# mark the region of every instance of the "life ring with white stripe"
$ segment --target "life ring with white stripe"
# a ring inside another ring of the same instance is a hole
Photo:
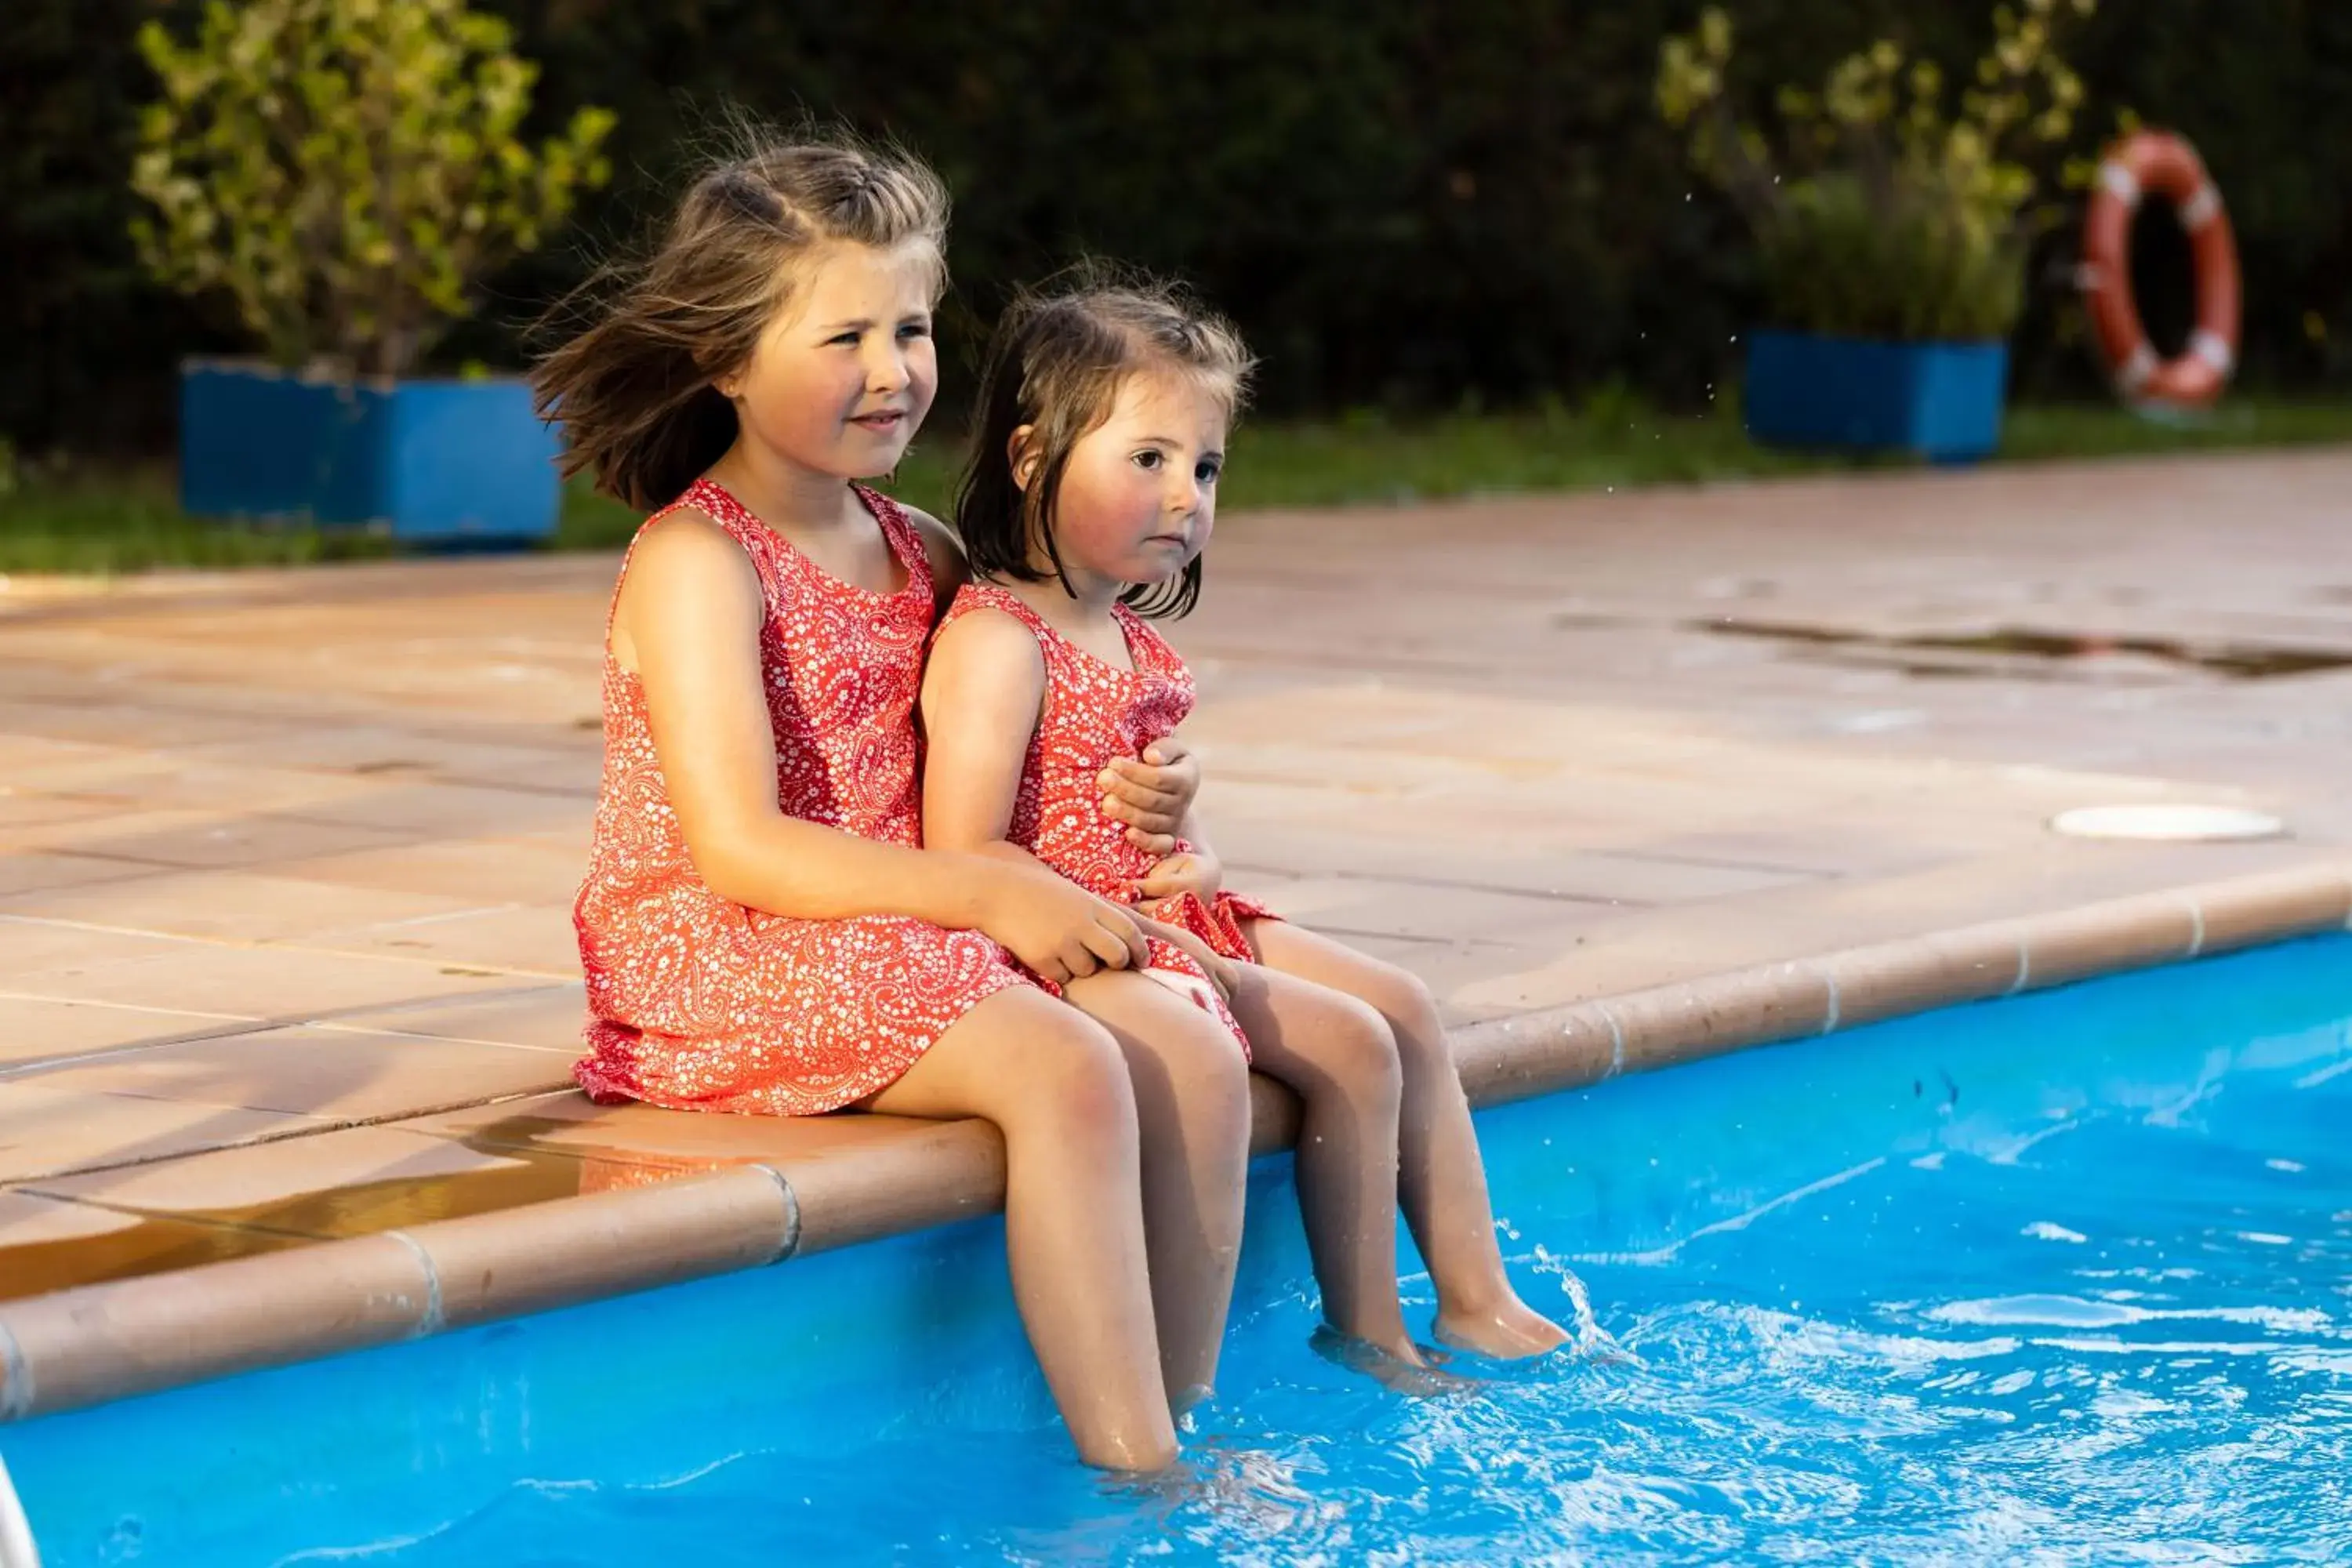
[[[2234,368],[2240,333],[2242,287],[2232,234],[2220,195],[2194,150],[2181,137],[2142,130],[2117,142],[2104,156],[2085,218],[2080,279],[2103,357],[2120,394],[2130,404],[2196,407],[2214,401]],[[2171,201],[2189,241],[2195,273],[2196,323],[2184,353],[2168,360],[2159,358],[2140,319],[2130,282],[2129,241],[2133,218],[2144,195],[2150,192]]]

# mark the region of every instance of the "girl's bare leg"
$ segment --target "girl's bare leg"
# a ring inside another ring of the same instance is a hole
[[[1299,1093],[1303,1112],[1296,1161],[1297,1178],[1311,1257],[1322,1293],[1325,1315],[1332,1327],[1411,1365],[1423,1364],[1405,1329],[1397,1289],[1395,1239],[1400,1070],[1395,1042],[1379,1014],[1359,1000],[1270,968],[1241,964],[1230,1005],[1250,1038],[1255,1066]]]
[[[1162,1469],[1176,1458],[1176,1440],[1161,1379],[1144,1248],[1136,1114],[1128,1066],[1117,1042],[1099,1026],[1040,991],[1019,986],[991,994],[948,1029],[903,1077],[866,1102],[876,1110],[932,1118],[982,1117],[1001,1129],[1006,1151],[1006,1225],[1013,1288],[1030,1340],[1082,1459],[1099,1468],[1141,1471]]]
[[[1491,1357],[1538,1354],[1565,1342],[1566,1331],[1522,1302],[1511,1285],[1500,1255],[1483,1164],[1467,1101],[1433,999],[1417,977],[1295,925],[1260,920],[1247,932],[1266,966],[1360,999],[1378,1011],[1393,1033],[1402,1066],[1399,1180],[1402,1208],[1439,1296],[1438,1337]]]
[[[1108,1030],[1125,1054],[1133,1090],[1139,1137],[1143,1226],[1164,1386],[1171,1407],[1180,1412],[1208,1394],[1213,1385],[1241,1245],[1251,1128],[1248,1068],[1240,1043],[1216,1017],[1137,971],[1115,971],[1075,981],[1065,989],[1068,1001]]]

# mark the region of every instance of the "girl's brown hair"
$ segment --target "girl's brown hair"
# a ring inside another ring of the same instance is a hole
[[[564,427],[563,475],[592,472],[598,489],[639,510],[673,500],[724,453],[738,434],[735,409],[711,381],[746,364],[766,327],[789,300],[795,262],[828,242],[846,241],[884,249],[921,241],[940,258],[940,285],[944,286],[944,245],[950,204],[945,185],[927,166],[901,149],[871,145],[843,133],[791,142],[740,125],[730,133],[734,150],[696,179],[650,257],[607,265],[550,315],[589,322],[539,362],[531,377],[539,414]]]
[[[1017,297],[992,334],[982,371],[974,442],[957,495],[954,521],[975,577],[1043,581],[1050,574],[1031,565],[1033,541],[1053,564],[1051,574],[1068,587],[1055,537],[1055,494],[1076,444],[1109,417],[1122,382],[1138,372],[1162,368],[1199,377],[1237,415],[1245,401],[1254,362],[1236,330],[1178,286],[1089,262],[1042,289]],[[1202,586],[1202,561],[1198,556],[1171,583],[1130,585],[1121,601],[1150,616],[1182,616],[1195,605]],[[1017,482],[1011,449],[1015,432],[1027,426],[1026,450],[1037,459],[1027,485]]]

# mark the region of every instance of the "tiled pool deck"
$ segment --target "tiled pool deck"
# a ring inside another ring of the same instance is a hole
[[[1298,919],[1415,967],[1447,1004],[1475,1090],[1490,1100],[1960,999],[2347,923],[2352,892],[2352,452],[1230,517],[1220,528],[1204,609],[1174,634],[1202,676],[1208,816],[1234,879]],[[615,563],[603,556],[446,562],[142,581],[108,591],[19,579],[0,600],[0,1417],[62,1408],[121,1393],[839,1245],[993,1206],[1002,1172],[987,1129],[857,1117],[796,1123],[593,1107],[566,1086],[581,1006],[568,911],[597,780],[596,631]],[[2043,824],[2068,805],[2177,799],[2254,804],[2284,813],[2294,836],[2269,843],[2158,847],[2060,840]],[[1265,1093],[1262,1142],[1285,1138],[1287,1108]]]

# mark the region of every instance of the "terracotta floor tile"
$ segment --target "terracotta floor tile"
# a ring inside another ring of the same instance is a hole
[[[197,1035],[233,1031],[252,1022],[249,1018],[92,1002],[58,1002],[13,995],[0,987],[0,1069],[41,1058],[118,1048]]]
[[[455,899],[336,884],[255,871],[157,869],[104,883],[47,889],[0,897],[0,914],[76,921],[182,936],[255,942],[303,937],[320,931],[446,914],[480,907]]]
[[[303,813],[305,816],[389,831],[409,837],[455,836],[480,837],[525,832],[584,817],[594,809],[593,783],[584,794],[557,794],[541,790],[515,790],[427,782],[407,783],[381,775],[372,787],[346,790],[336,800]]]
[[[557,985],[531,984],[475,995],[398,1007],[358,1010],[337,1018],[340,1026],[538,1047],[575,1056],[581,1049],[585,1013],[584,986],[577,982]]]
[[[304,769],[353,774],[369,780],[492,783],[592,795],[597,786],[601,757],[601,731],[565,731],[564,740],[543,746],[510,744],[435,732],[419,726],[344,721],[275,735],[198,748],[198,754],[255,766]]]
[[[162,935],[111,929],[89,923],[59,921],[10,913],[0,913],[0,987],[37,991],[41,987],[16,984],[21,977],[45,972],[78,973],[128,962],[184,954],[190,943]]]
[[[1277,891],[1269,901],[1278,913],[1326,931],[1450,942],[1523,940],[1524,933],[1571,926],[1608,913],[1608,904],[1431,882],[1395,882],[1370,877],[1305,879]]]
[[[352,1011],[488,992],[513,985],[514,977],[465,966],[320,952],[286,947],[189,943],[165,956],[121,961],[90,968],[54,968],[18,974],[4,983],[10,990],[64,1000],[96,1000],[276,1018],[314,1019]]]
[[[152,872],[156,868],[120,859],[56,852],[0,848],[0,897],[132,879]]]
[[[578,938],[568,906],[526,906],[465,909],[360,926],[321,930],[305,939],[303,945],[320,950],[373,953],[551,973],[576,973],[579,966]]]
[[[18,787],[0,787],[0,836],[52,826],[79,824],[116,816],[133,804],[127,799],[113,800],[88,795],[66,796]]]
[[[478,1102],[569,1084],[569,1061],[562,1054],[513,1047],[311,1027],[286,1027],[221,1036],[132,1050],[35,1069],[4,1080],[77,1091],[129,1094],[187,1103],[297,1113],[328,1121],[373,1121],[435,1107]]]
[[[365,789],[362,781],[314,772],[248,766],[189,755],[179,752],[118,752],[104,760],[57,764],[27,771],[11,779],[19,788],[55,797],[102,801],[120,810],[173,810],[310,815],[332,802]]]
[[[601,1175],[580,1159],[559,1153],[500,1148],[477,1150],[457,1141],[385,1127],[359,1127],[118,1170],[92,1172],[36,1183],[32,1189],[45,1195],[75,1198],[152,1214],[241,1225],[319,1238],[349,1237],[598,1191]]]
[[[138,852],[137,846],[152,839],[174,844],[183,835],[205,833],[229,820],[222,812],[179,809],[142,808],[0,830],[0,853],[40,852],[107,858],[121,862],[158,865],[171,863]]]
[[[0,730],[56,740],[141,748],[194,745],[266,734],[278,728],[278,721],[266,715],[231,713],[176,707],[163,700],[152,702],[91,701],[78,696],[77,700],[48,702],[0,702]],[[52,633],[40,637],[45,653],[68,654]],[[7,628],[0,626],[0,645],[7,641]],[[19,636],[30,637],[37,630],[27,626]],[[6,650],[21,658],[22,647]]]
[[[20,1182],[61,1173],[226,1147],[324,1125],[297,1115],[181,1103],[122,1095],[68,1091],[10,1079],[0,1079],[0,1182]]]
[[[259,867],[398,845],[413,835],[289,816],[236,816],[149,830],[122,830],[76,837],[73,847],[86,853],[100,853],[184,868]]]
[[[15,1299],[89,1284],[206,1264],[303,1245],[299,1237],[242,1227],[164,1219],[9,1190],[0,1190],[0,1300]]]
[[[327,856],[271,867],[274,875],[314,878],[339,884],[440,895],[478,906],[511,902],[544,906],[567,906],[576,894],[586,868],[585,852],[522,839],[453,838],[447,840]]]

